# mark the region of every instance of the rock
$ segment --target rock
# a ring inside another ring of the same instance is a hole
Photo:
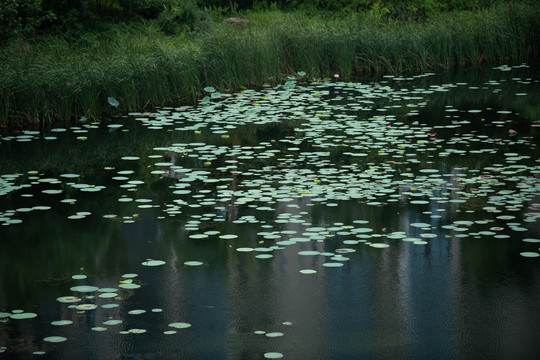
[[[249,23],[249,19],[245,18],[235,17],[229,17],[231,18],[226,18],[221,21],[225,24],[229,24],[231,25],[243,27]]]

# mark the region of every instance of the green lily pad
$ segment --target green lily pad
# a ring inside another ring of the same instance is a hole
[[[268,352],[263,354],[266,359],[279,359],[283,358],[283,354],[278,352]]]
[[[73,296],[64,296],[56,299],[58,301],[62,303],[73,303],[81,301],[81,298]]]
[[[147,266],[151,267],[160,266],[166,264],[166,262],[162,260],[147,260],[142,263],[143,266]]]
[[[70,288],[71,291],[80,292],[84,292],[82,293],[89,292],[94,292],[98,290],[100,288],[93,286],[86,285],[82,285],[80,286],[75,286]]]
[[[117,107],[121,104],[113,97],[108,97],[107,100],[110,105],[114,107]]]
[[[191,327],[192,325],[188,323],[182,322],[173,322],[175,323],[170,323],[168,326],[175,328],[182,329]]]
[[[265,336],[270,337],[280,337],[284,335],[283,333],[279,332],[268,332],[270,333],[266,333]]]
[[[184,265],[189,266],[198,266],[203,265],[203,262],[197,261],[188,261],[184,262]]]
[[[53,325],[58,326],[62,326],[69,325],[73,324],[73,321],[69,320],[57,320],[59,321],[54,321],[50,323]]]
[[[120,320],[111,319],[111,320],[104,321],[103,324],[103,325],[112,326],[121,324],[124,321]]]
[[[383,243],[371,243],[370,246],[376,248],[386,248],[390,246],[390,245]]]
[[[20,319],[29,319],[37,317],[37,314],[35,313],[16,313],[10,315],[10,318],[19,320]]]
[[[42,339],[47,342],[56,343],[63,342],[67,340],[67,338],[60,336],[52,336]]]
[[[329,262],[321,264],[325,267],[341,267],[345,264],[342,263],[332,262]]]

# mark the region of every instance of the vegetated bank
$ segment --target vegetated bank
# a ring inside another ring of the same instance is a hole
[[[57,36],[43,36],[38,41],[14,40],[4,45],[0,57],[0,124],[10,127],[63,122],[142,110],[160,106],[192,102],[206,95],[204,88],[211,85],[223,93],[279,81],[285,76],[305,72],[304,79],[329,77],[335,74],[345,77],[371,72],[384,73],[397,73],[409,71],[429,71],[459,65],[527,61],[539,54],[540,8],[526,3],[512,2],[473,12],[469,11],[446,12],[422,21],[407,21],[390,19],[364,12],[343,12],[330,16],[324,12],[281,11],[274,9],[240,14],[251,21],[241,28],[216,21],[209,31],[165,35],[153,22],[136,25],[118,25],[104,32],[85,34],[75,41],[68,41]],[[118,104],[106,101],[110,97],[116,99]]]

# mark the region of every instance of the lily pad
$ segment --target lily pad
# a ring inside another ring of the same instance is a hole
[[[390,246],[390,245],[383,243],[371,243],[370,246],[376,248],[386,248]]]
[[[175,328],[182,329],[191,327],[192,325],[188,323],[182,322],[173,322],[175,323],[170,323],[168,326]]]
[[[56,343],[63,342],[67,340],[67,338],[60,336],[52,336],[42,339],[47,342]]]
[[[113,97],[108,97],[107,100],[110,105],[114,107],[117,107],[121,104]]]
[[[147,266],[151,267],[160,266],[166,264],[166,262],[162,260],[147,260],[142,263],[143,266]]]
[[[184,265],[189,266],[198,266],[203,265],[203,262],[197,261],[188,261],[184,262]]]
[[[103,325],[112,326],[121,324],[124,321],[120,320],[111,319],[111,320],[104,321],[103,324]]]
[[[73,303],[81,301],[81,298],[73,296],[64,296],[56,299],[58,301],[62,303]]]
[[[321,264],[325,267],[341,267],[345,264],[342,263],[332,262],[329,262]]]
[[[137,289],[141,287],[141,285],[132,283],[122,283],[117,286],[123,289],[127,289],[130,290]]]
[[[50,323],[53,325],[58,326],[62,326],[69,325],[73,324],[73,321],[69,320],[57,320],[59,321],[54,321]]]
[[[133,315],[139,315],[147,312],[145,311],[147,310],[139,309],[134,309],[136,310],[132,310],[128,311],[128,314]]]
[[[94,286],[86,285],[82,285],[80,286],[75,286],[70,288],[71,291],[80,292],[84,292],[82,293],[89,292],[94,292],[98,290],[99,288]]]
[[[10,315],[10,318],[15,319],[29,319],[37,317],[37,314],[35,313],[16,313]]]
[[[284,335],[283,333],[279,332],[268,332],[270,333],[266,333],[265,336],[273,338],[274,337],[280,337]]]
[[[278,352],[268,352],[263,354],[266,359],[279,359],[283,358],[283,354]]]

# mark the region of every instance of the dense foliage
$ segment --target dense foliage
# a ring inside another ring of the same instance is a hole
[[[310,78],[327,77],[337,73],[344,77],[370,72],[397,73],[412,71],[428,71],[460,65],[526,61],[539,54],[540,7],[520,3],[504,4],[475,12],[463,11],[418,21],[389,20],[366,12],[346,12],[336,17],[322,12],[268,10],[255,12],[240,12],[251,21],[247,27],[237,27],[214,21],[210,31],[192,31],[187,27],[176,27],[175,22],[161,13],[155,21],[144,21],[137,25],[116,24],[107,31],[86,33],[75,41],[59,36],[51,36],[35,41],[22,40],[8,42],[0,53],[0,123],[67,122],[81,117],[94,118],[117,111],[124,113],[159,106],[177,104],[202,98],[204,87],[211,86],[224,92],[279,82],[282,77],[302,71]],[[111,95],[119,101],[118,107],[112,106],[107,100]],[[168,33],[181,32],[177,35],[165,35],[166,26],[172,26]],[[170,17],[175,10],[171,7],[165,14]]]
[[[171,34],[208,29],[210,24],[210,13],[230,14],[240,10],[266,10],[270,9],[345,12],[365,12],[382,17],[411,21],[423,20],[429,17],[433,17],[442,12],[462,10],[477,11],[508,0],[294,0],[137,0],[3,0],[0,4],[0,20],[3,24],[0,28],[0,41],[23,36],[32,36],[36,34],[54,34],[70,38],[90,31],[103,30],[114,23],[125,22],[155,21],[164,33]]]
[[[0,28],[0,41],[4,41],[10,38],[25,37],[43,34],[52,34],[69,38],[77,37],[88,32],[105,30],[113,24],[122,22],[133,23],[149,20],[156,21],[165,33],[178,33],[184,31],[200,30],[207,26],[209,17],[199,6],[195,0],[3,0],[0,4],[0,21],[4,24]]]
[[[0,40],[12,37],[17,37],[24,35],[32,34],[44,21],[49,21],[55,18],[54,13],[43,9],[42,4],[42,0],[3,0],[0,4],[0,23],[3,23],[0,27]]]
[[[369,72],[392,73],[433,70],[455,66],[498,62],[527,61],[540,54],[540,9],[534,1],[476,0],[326,0],[303,1],[285,0],[273,2],[256,0],[0,0],[0,43],[0,123],[30,123],[67,122],[81,117],[96,118],[113,111],[126,112],[200,99],[206,86],[213,86],[221,91],[230,91],[280,81],[283,75],[295,74],[300,70],[310,78],[319,78],[338,73],[345,77]],[[244,16],[250,24],[239,27],[222,22],[223,17]],[[111,107],[107,100],[112,95],[119,101],[118,107]]]

